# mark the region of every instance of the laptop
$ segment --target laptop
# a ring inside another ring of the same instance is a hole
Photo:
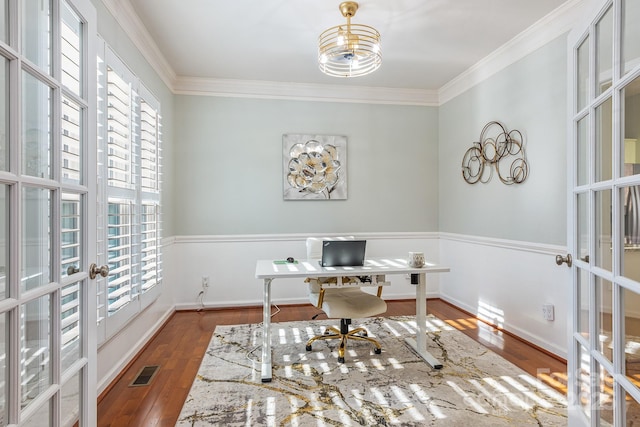
[[[364,265],[366,244],[366,240],[327,240],[322,242],[322,258],[320,263],[322,267],[362,266]]]

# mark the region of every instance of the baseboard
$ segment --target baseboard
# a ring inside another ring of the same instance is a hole
[[[553,357],[566,363],[567,353],[567,349],[558,347],[558,346],[540,337],[531,334],[515,326],[505,322],[504,326],[498,326],[486,320],[479,318],[475,308],[470,306],[459,300],[441,294],[440,299],[478,319],[524,342],[529,345],[537,348]]]

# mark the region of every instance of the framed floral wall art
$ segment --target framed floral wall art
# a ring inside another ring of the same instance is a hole
[[[283,179],[284,191],[284,200],[347,200],[347,137],[334,135],[284,134],[282,139],[283,153]]]

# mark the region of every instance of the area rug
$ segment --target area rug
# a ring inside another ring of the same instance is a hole
[[[403,340],[416,335],[415,317],[400,317],[354,320],[354,324],[365,327],[370,336],[376,337],[382,345],[382,354],[376,355],[368,342],[354,341],[348,342],[344,365],[337,361],[337,341],[316,341],[311,352],[304,350],[307,339],[322,332],[331,321],[303,321],[272,324],[273,380],[269,383],[262,383],[260,369],[262,325],[256,324],[217,327],[178,420],[178,426],[434,426],[563,426],[567,424],[566,401],[563,395],[445,323],[433,317],[428,318],[428,351],[442,362],[443,368],[437,371],[423,361]]]

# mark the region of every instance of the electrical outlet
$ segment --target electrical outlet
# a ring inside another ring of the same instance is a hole
[[[543,318],[549,321],[553,321],[554,319],[554,305],[552,304],[543,304],[542,309]]]
[[[204,288],[208,288],[209,284],[209,277],[207,276],[202,276],[202,287]]]

